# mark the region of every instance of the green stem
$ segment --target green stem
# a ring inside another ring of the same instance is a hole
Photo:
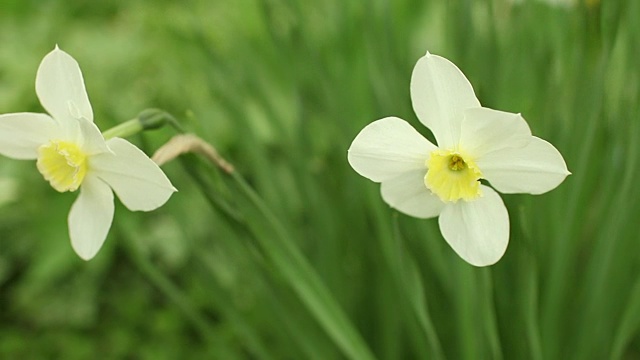
[[[147,130],[157,129],[167,124],[173,127],[177,132],[182,133],[186,132],[180,124],[172,115],[162,110],[156,109],[145,109],[135,118],[120,124],[103,132],[103,137],[107,140],[116,137],[125,138],[136,134],[142,131]]]
[[[481,301],[483,310],[482,313],[484,318],[483,321],[483,330],[486,335],[489,349],[491,353],[491,358],[497,360],[503,359],[502,348],[498,330],[497,317],[493,295],[493,279],[491,269],[484,268],[479,270],[478,274],[481,281],[482,291],[483,292]]]
[[[374,356],[312,267],[291,239],[282,225],[254,190],[237,172],[232,172],[231,176],[242,192],[266,221],[267,227],[263,228],[255,223],[248,224],[253,229],[257,239],[268,257],[276,268],[286,279],[304,303],[348,358],[354,359],[374,359]]]
[[[115,126],[103,132],[103,137],[107,140],[116,137],[125,138],[138,133],[144,129],[138,118],[135,118]]]
[[[394,213],[392,216],[393,237],[396,244],[391,244],[387,242],[383,245],[385,248],[384,254],[388,257],[389,265],[395,281],[401,288],[410,307],[413,315],[417,320],[421,330],[425,337],[431,352],[431,358],[436,359],[444,359],[445,357],[438,335],[428,310],[428,306],[424,293],[423,282],[417,265],[413,257],[409,255],[403,245],[403,240],[398,219],[398,213]]]

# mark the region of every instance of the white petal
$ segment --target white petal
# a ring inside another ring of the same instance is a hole
[[[450,148],[457,144],[460,136],[460,122],[462,118],[462,110],[481,106],[474,93],[472,86],[459,68],[447,59],[427,53],[424,57],[419,59],[413,71],[411,81],[411,97],[414,110],[421,122],[432,131],[440,148]]]
[[[460,146],[465,152],[470,154],[475,158],[480,158],[486,154],[508,148],[518,148],[526,146],[531,140],[532,135],[528,125],[524,119],[520,114],[509,113],[486,108],[472,108],[464,111],[464,117],[462,121],[461,128]]]
[[[107,152],[111,152],[107,145],[106,141],[98,128],[94,123],[82,118],[81,119],[75,120],[78,124],[81,136],[79,140],[83,150],[87,155],[93,155]]]
[[[542,139],[533,136],[528,145],[522,148],[502,150],[488,154],[476,161],[483,174],[483,177],[489,181],[494,188],[503,193],[520,193],[541,194],[551,190],[558,186],[570,173],[562,156],[554,146]]]
[[[68,218],[69,232],[73,249],[83,260],[89,260],[94,257],[102,246],[106,238],[113,219],[114,212],[113,193],[109,186],[95,176],[86,176],[80,189],[80,194],[72,206]]]
[[[445,239],[458,255],[473,266],[487,266],[496,263],[503,255],[507,247],[509,238],[509,219],[506,207],[498,194],[492,188],[482,185],[483,196],[477,200],[466,202],[461,200],[454,204],[447,204],[439,217],[440,229]]]
[[[425,169],[403,173],[392,179],[383,181],[381,185],[381,193],[384,201],[397,210],[408,215],[419,218],[431,218],[439,215],[445,205],[437,196],[433,195],[431,191],[427,189],[424,183]]]
[[[112,138],[106,142],[113,153],[106,153],[93,156],[89,158],[91,171],[107,183],[114,191],[125,206],[132,211],[148,211],[153,210],[164,204],[176,190],[161,169],[144,153],[134,145],[121,138]]]
[[[38,155],[37,150],[40,146],[46,143],[53,138],[60,136],[62,131],[57,122],[49,116],[44,114],[30,113],[16,113],[0,115],[0,154],[12,158],[25,160],[36,159]]]
[[[401,173],[414,170],[426,170],[425,162],[436,147],[415,130],[410,124],[400,118],[388,117],[371,123],[361,130],[352,143],[348,151],[348,160],[353,169],[361,175],[375,182],[380,182],[394,178]]]
[[[57,120],[62,122],[82,118],[93,121],[93,115],[91,106],[85,88],[83,77],[78,64],[70,55],[56,47],[55,49],[44,57],[38,69],[36,77],[36,92],[43,107]]]

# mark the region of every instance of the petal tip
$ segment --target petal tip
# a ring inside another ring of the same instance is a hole
[[[85,255],[80,253],[76,251],[76,254],[84,261],[88,261],[94,258],[96,254],[90,255]]]
[[[72,247],[75,253],[84,261],[88,261],[94,258],[97,254],[101,248],[102,244],[97,248],[96,248],[90,244],[87,244],[81,241],[78,241],[76,235],[71,235],[71,241]]]
[[[486,267],[494,265],[502,258],[504,254],[499,257],[499,258],[489,261],[485,261],[483,262],[479,261],[475,261],[465,260],[467,263],[475,267]]]

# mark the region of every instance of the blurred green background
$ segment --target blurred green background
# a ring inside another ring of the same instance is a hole
[[[35,73],[41,59],[57,44],[80,62],[98,126],[103,130],[132,118],[145,108],[158,107],[173,113],[192,132],[211,142],[250,182],[281,221],[378,359],[640,359],[639,151],[640,139],[640,2],[631,0],[576,1],[560,6],[541,1],[330,0],[110,1],[0,1],[0,113],[43,111],[34,92]],[[258,246],[207,204],[197,183],[177,161],[162,167],[179,190],[165,206],[151,213],[131,213],[118,203],[111,232],[100,254],[88,263],[77,258],[69,243],[65,217],[76,195],[55,193],[36,170],[34,163],[1,158],[0,163],[0,358],[97,358],[338,359],[346,357]],[[504,195],[511,219],[511,241],[503,260],[490,268],[474,268],[459,258],[440,236],[436,220],[418,220],[391,211],[379,195],[379,186],[357,175],[346,162],[346,151],[356,134],[369,122],[391,115],[402,117],[431,138],[410,109],[409,82],[413,65],[427,50],[452,60],[469,77],[483,106],[524,114],[534,135],[547,139],[560,150],[573,174],[557,189],[541,196]],[[174,134],[168,128],[130,139],[150,155]],[[155,278],[150,266],[168,277],[169,285]],[[220,182],[220,175],[210,168],[211,182]],[[223,195],[233,203],[236,196],[232,188]],[[268,242],[271,233],[257,234]]]

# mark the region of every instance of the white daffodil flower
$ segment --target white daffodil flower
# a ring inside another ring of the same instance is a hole
[[[532,135],[526,122],[521,115],[481,107],[471,85],[462,72],[447,59],[428,53],[417,62],[412,74],[410,90],[413,107],[420,121],[433,132],[438,145],[432,144],[404,120],[394,117],[383,118],[368,125],[356,136],[348,152],[348,161],[355,171],[372,181],[381,183],[382,199],[392,207],[408,215],[420,218],[439,217],[439,225],[444,238],[458,255],[473,266],[484,266],[494,264],[504,255],[509,239],[509,220],[506,208],[499,195],[492,188],[481,183],[483,178],[501,193],[519,193],[542,194],[555,188],[570,174],[562,156],[553,145]]]
[[[139,149],[128,141],[120,138],[105,139],[93,121],[93,114],[78,63],[69,55],[57,47],[45,56],[38,69],[36,77],[36,93],[42,105],[50,115],[34,113],[17,113],[0,115],[0,154],[11,158],[23,160],[36,160],[37,169],[56,191],[63,192],[80,190],[79,195],[72,206],[68,218],[69,233],[73,249],[83,259],[88,260],[94,257],[103,244],[113,219],[114,209],[113,192],[115,192],[123,204],[132,211],[151,211],[164,204],[176,190],[160,168]]]

